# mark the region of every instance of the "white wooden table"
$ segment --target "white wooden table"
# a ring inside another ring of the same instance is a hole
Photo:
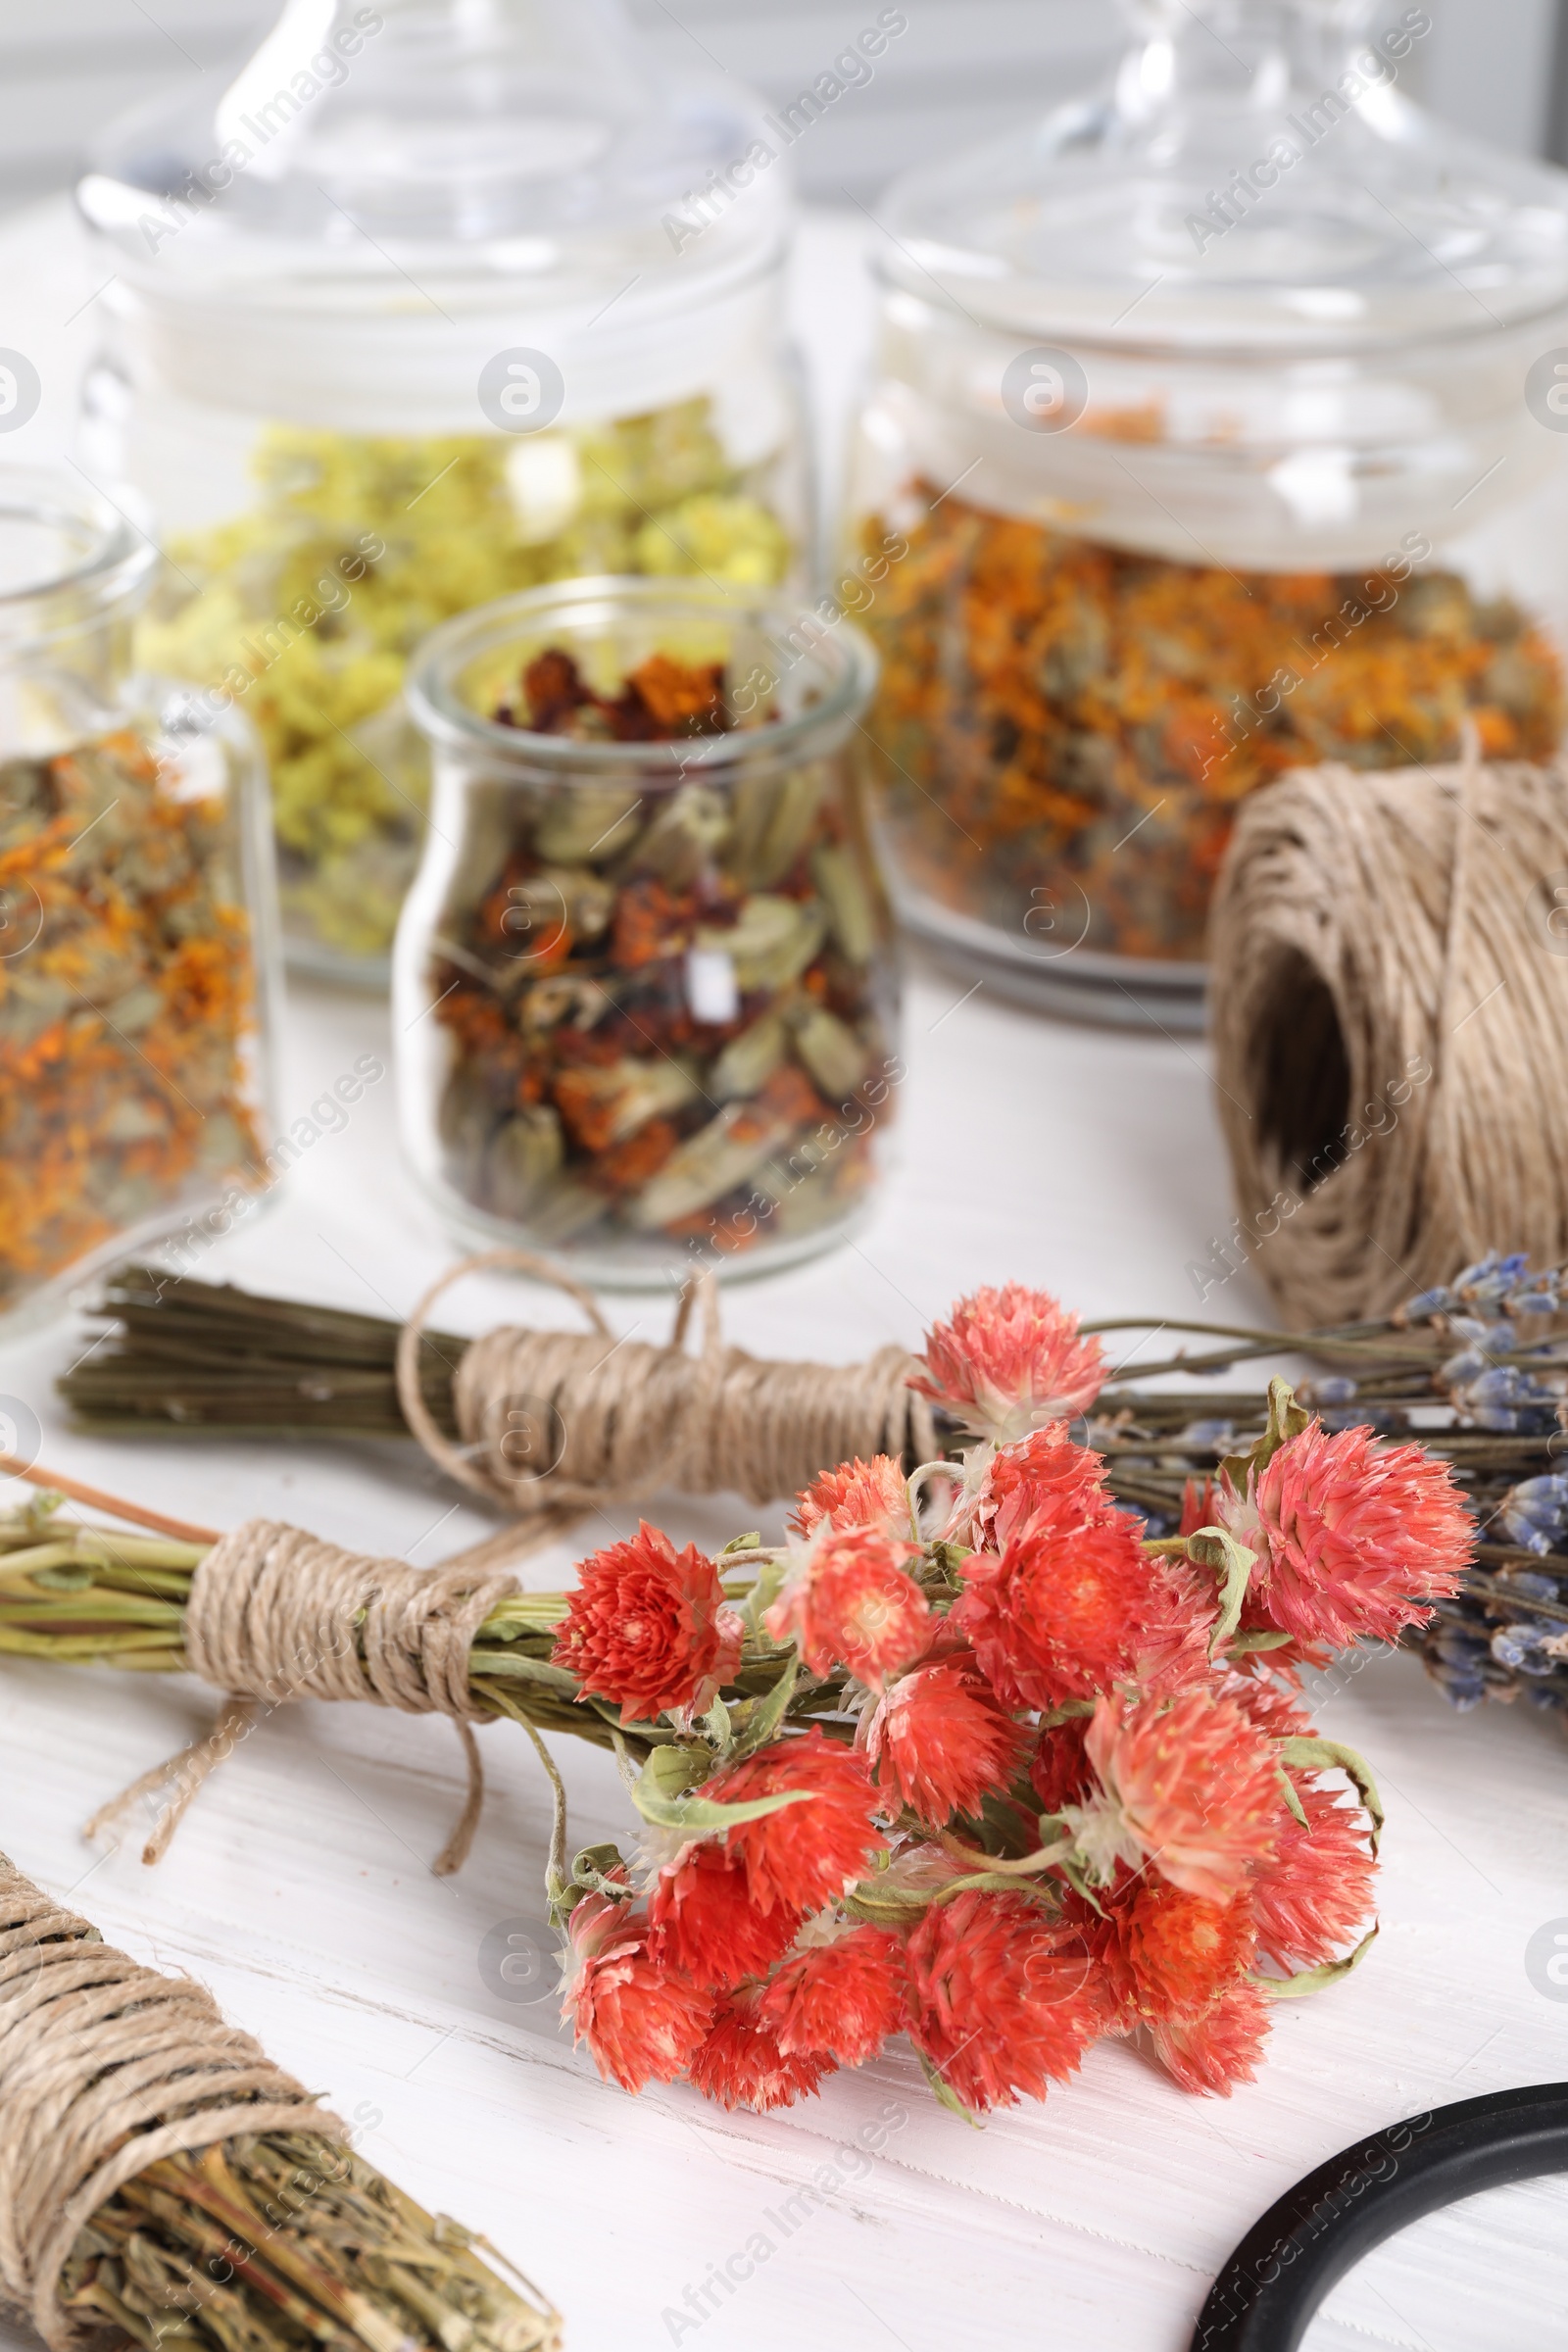
[[[309,1703],[284,1712],[249,1738],[196,1803],[162,1867],[83,1845],[79,1826],[99,1801],[208,1723],[215,1699],[196,1684],[6,1662],[0,1669],[0,1845],[147,1960],[198,1973],[277,2057],[365,2125],[364,2150],[417,2196],[486,2231],[556,2295],[574,2352],[647,2352],[672,2341],[714,2352],[1039,2345],[1056,2352],[1183,2352],[1210,2277],[1255,2216],[1302,2173],[1371,2127],[1487,2089],[1568,2075],[1568,2008],[1534,1989],[1523,1961],[1531,1934],[1568,1910],[1568,1748],[1542,1719],[1500,1709],[1455,1718],[1407,1658],[1337,1677],[1321,1721],[1371,1757],[1389,1799],[1381,1942],[1359,1974],[1323,1997],[1280,2007],[1263,2078],[1224,2102],[1187,2097],[1122,2045],[1102,2045],[1073,2085],[974,2132],[931,2103],[907,2047],[829,2082],[822,2096],[776,2118],[727,2117],[682,2087],[627,2098],[557,2031],[549,1967],[515,2000],[487,1984],[480,1951],[499,1927],[546,1940],[539,1892],[548,1819],[537,1765],[519,1734],[485,1735],[490,1796],[474,1855],[455,1882],[429,1874],[462,1795],[457,1741],[443,1723]],[[1035,1021],[929,966],[910,975],[901,1171],[860,1244],[726,1298],[729,1330],[754,1351],[848,1358],[919,1334],[965,1287],[1011,1277],[1048,1286],[1090,1314],[1193,1311],[1187,1267],[1228,1218],[1226,1175],[1200,1047]],[[430,1561],[484,1529],[409,1448],[93,1442],[69,1434],[51,1384],[86,1344],[76,1319],[0,1348],[0,1394],[24,1399],[44,1423],[44,1461],[192,1519],[223,1526],[262,1510],[340,1541]],[[1566,2340],[1562,2188],[1551,2182],[1492,2193],[1411,2230],[1343,2282],[1312,2328],[1309,2352],[1394,2344],[1419,2352],[1538,2352]],[[307,1155],[270,1209],[211,1253],[211,1273],[370,1311],[403,1312],[452,1253],[397,1163],[390,1078]],[[40,457],[62,446],[91,313],[65,324],[96,283],[54,209],[0,228],[0,343],[29,351],[45,379],[45,406],[4,457]],[[800,260],[798,314],[828,405],[843,402],[864,338],[857,221],[813,221]],[[296,987],[286,1029],[284,1109],[292,1118],[368,1049],[391,1060],[381,1005]],[[628,1831],[630,1816],[610,1761],[562,1741],[576,1843]],[[470,1328],[553,1306],[516,1286],[475,1280],[441,1312]],[[720,1500],[660,1511],[677,1539],[721,1542],[757,1516]],[[662,1302],[612,1302],[617,1328],[662,1332]],[[568,1578],[566,1547],[526,1564],[533,1586]],[[1226,1311],[1263,1312],[1246,1276],[1223,1293]],[[888,2122],[880,2154],[856,2152],[863,2122]],[[608,1513],[593,1541],[631,1524]]]

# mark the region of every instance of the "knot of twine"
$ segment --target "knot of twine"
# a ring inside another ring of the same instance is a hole
[[[459,1264],[428,1289],[400,1336],[396,1370],[401,1410],[429,1456],[453,1478],[520,1518],[538,1521],[520,1544],[514,1532],[463,1555],[472,1563],[492,1552],[514,1558],[593,1505],[643,1499],[662,1490],[738,1493],[757,1504],[794,1494],[840,1461],[883,1452],[923,1462],[938,1450],[930,1404],[906,1386],[913,1360],[905,1348],[888,1346],[867,1361],[842,1366],[762,1361],[723,1342],[715,1278],[706,1270],[684,1289],[667,1345],[614,1338],[592,1292],[544,1257],[498,1249]],[[582,1306],[592,1328],[585,1334],[503,1326],[469,1344],[454,1375],[453,1399],[462,1442],[455,1446],[440,1431],[425,1405],[419,1382],[419,1348],[430,1310],[447,1288],[469,1273],[495,1268],[523,1273],[563,1290]],[[703,1324],[700,1352],[686,1352],[687,1329],[698,1306]]]
[[[86,1830],[92,1837],[142,1795],[172,1782],[174,1790],[143,1851],[144,1862],[160,1860],[198,1788],[253,1725],[260,1705],[274,1707],[302,1697],[367,1701],[412,1713],[439,1712],[453,1720],[464,1745],[469,1782],[464,1811],[434,1869],[441,1876],[460,1868],[472,1843],[484,1798],[482,1766],[471,1724],[488,1716],[468,1685],[468,1656],[478,1630],[493,1609],[520,1589],[514,1575],[462,1564],[424,1571],[397,1560],[357,1554],[284,1525],[253,1519],[220,1540],[194,1571],[184,1627],[185,1653],[191,1671],[226,1694],[213,1731],[136,1781],[96,1814]]]
[[[234,2135],[306,2130],[339,2143],[349,2136],[343,2125],[267,2056],[252,2037],[226,2025],[207,1989],[186,1978],[163,1976],[101,1941],[88,1922],[50,1900],[0,1855],[0,2290],[56,2352],[63,2352],[101,2330],[101,2319],[80,2327],[58,2301],[59,2278],[79,2231],[123,2184],[160,2159],[200,2149]]]
[[[1238,1232],[1291,1325],[1337,1323],[1379,1315],[1491,1249],[1522,1249],[1546,1265],[1568,1256],[1568,770],[1516,763],[1480,765],[1472,730],[1467,759],[1455,766],[1367,773],[1335,766],[1295,772],[1243,805],[1216,891],[1209,934],[1216,1079],[1238,1200]]]

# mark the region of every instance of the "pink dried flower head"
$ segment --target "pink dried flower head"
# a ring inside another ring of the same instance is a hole
[[[904,1563],[918,1555],[916,1545],[868,1525],[841,1527],[823,1520],[805,1543],[795,1545],[778,1600],[765,1613],[766,1629],[776,1642],[795,1640],[808,1666],[819,1675],[841,1663],[872,1690],[881,1690],[888,1674],[909,1663],[925,1647],[930,1632],[930,1608]]]
[[[877,2056],[887,2038],[902,2029],[906,1995],[904,1944],[896,1934],[861,1923],[824,1942],[809,1943],[788,1955],[762,1992],[757,2015],[775,2034],[782,2054],[827,2053],[843,2065],[858,2065]]]
[[[821,2081],[835,2070],[837,2062],[826,2050],[783,2050],[775,2032],[760,2011],[761,1989],[753,1985],[720,2004],[708,2036],[693,2057],[689,2068],[691,2082],[708,2097],[726,2107],[765,2112],[793,2104],[797,2098],[815,2092]]]
[[[764,1912],[753,1902],[744,1861],[718,1843],[705,1840],[690,1845],[656,1879],[650,1897],[650,1949],[658,1963],[677,1970],[699,1987],[726,1990],[748,1977],[764,1975],[791,1943],[801,1911],[776,1904]]]
[[[806,1799],[720,1834],[730,1854],[743,1861],[752,1904],[763,1913],[778,1907],[797,1918],[837,1898],[849,1881],[858,1875],[882,1839],[875,1824],[875,1795],[865,1766],[858,1755],[814,1727],[808,1734],[776,1740],[752,1756],[721,1769],[703,1786],[702,1796],[720,1803],[740,1803],[788,1790],[805,1790]]]
[[[552,1661],[577,1675],[585,1690],[615,1703],[627,1719],[652,1720],[661,1712],[710,1703],[720,1680],[738,1664],[742,1627],[738,1614],[725,1608],[717,1566],[690,1544],[679,1554],[666,1535],[643,1521],[635,1538],[610,1545],[584,1559],[555,1644]]]
[[[968,1514],[972,1542],[989,1549],[1001,1550],[1021,1526],[1040,1516],[1059,1531],[1092,1517],[1110,1502],[1103,1484],[1103,1461],[1096,1451],[1073,1442],[1060,1422],[1052,1422],[1013,1444],[993,1450],[981,1449],[981,1481]]]
[[[1051,1709],[1066,1699],[1091,1695],[1130,1671],[1163,1589],[1142,1548],[1138,1524],[1104,1500],[1086,1513],[1073,1497],[1059,1519],[1044,1507],[1016,1527],[1001,1555],[974,1552],[963,1563],[964,1591],[951,1612],[951,1622],[967,1636],[1004,1705]]]
[[[1314,1727],[1302,1704],[1292,1676],[1283,1684],[1269,1671],[1269,1663],[1279,1652],[1255,1653],[1262,1662],[1257,1671],[1239,1671],[1234,1667],[1222,1672],[1215,1682],[1216,1690],[1235,1703],[1254,1726],[1274,1740],[1312,1736]]]
[[[1110,1905],[1142,2015],[1156,2020],[1193,2017],[1208,2009],[1223,1990],[1251,1967],[1257,1936],[1249,1897],[1240,1893],[1225,1903],[1213,1903],[1160,1879],[1148,1877],[1133,1881],[1123,1901]]]
[[[607,1897],[590,1894],[576,1905],[570,1920],[571,1971],[564,1996],[564,2010],[573,2023],[575,2039],[586,2043],[602,2075],[636,2092],[651,2081],[669,2082],[684,2072],[710,2030],[713,1997],[662,1967],[650,1954],[646,1920]]]
[[[911,1528],[906,1481],[901,1464],[886,1454],[878,1454],[865,1462],[858,1457],[821,1473],[797,1498],[797,1508],[789,1523],[799,1534],[808,1535],[825,1518],[831,1518],[836,1528],[875,1527],[890,1535],[907,1537]]]
[[[1191,2092],[1228,2096],[1235,2082],[1253,2082],[1270,2024],[1265,1997],[1251,1984],[1243,1981],[1231,1986],[1207,2010],[1193,2018],[1165,2020],[1152,2026],[1151,2036],[1156,2055],[1181,2087]]]
[[[1287,1812],[1281,1823],[1277,1850],[1256,1872],[1251,1891],[1260,1947],[1286,1971],[1317,1966],[1336,1958],[1369,1923],[1376,1867],[1361,1810],[1344,1803],[1329,1787],[1292,1775],[1307,1820],[1305,1828]]]
[[[1029,1737],[1004,1708],[970,1653],[962,1652],[914,1669],[895,1682],[865,1724],[865,1751],[880,1785],[890,1792],[895,1805],[906,1806],[932,1827],[943,1828],[956,1812],[974,1813],[988,1790],[1005,1791],[1020,1766]]]
[[[1106,2021],[1084,1940],[1073,1928],[1054,1924],[1027,1894],[967,1889],[928,1909],[909,1941],[910,2034],[917,2048],[963,2105],[978,2112],[1017,2103],[1019,2095],[1044,2096],[1050,2082],[1067,2080]]]
[[[1330,1433],[1316,1421],[1279,1447],[1244,1496],[1229,1488],[1219,1496],[1219,1522],[1259,1559],[1249,1596],[1267,1621],[1304,1644],[1327,1643],[1339,1648],[1362,1640],[1396,1641],[1405,1627],[1425,1620],[1431,1602],[1456,1592],[1470,1560],[1476,1530],[1447,1466],[1415,1445],[1382,1446],[1367,1427]]]
[[[982,1289],[954,1307],[950,1320],[929,1332],[923,1359],[926,1374],[909,1384],[941,1405],[973,1434],[1004,1444],[1023,1437],[1046,1422],[1067,1418],[1084,1410],[1103,1385],[1103,1359],[1099,1341],[1079,1337],[1079,1320],[1048,1294],[1010,1283],[1000,1290]]]
[[[1201,1687],[1169,1701],[1156,1697],[1102,1696],[1097,1702],[1085,1745],[1104,1796],[1065,1811],[1083,1852],[1107,1883],[1115,1861],[1148,1865],[1170,1883],[1219,1904],[1246,1887],[1252,1869],[1275,1851],[1283,1807],[1274,1743],[1254,1727],[1235,1702]]]

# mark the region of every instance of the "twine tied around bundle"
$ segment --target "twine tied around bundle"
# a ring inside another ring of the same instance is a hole
[[[459,1868],[470,1849],[483,1804],[483,1772],[472,1723],[490,1718],[468,1687],[468,1653],[480,1626],[495,1607],[519,1590],[514,1575],[461,1565],[423,1571],[397,1560],[360,1555],[281,1524],[253,1519],[220,1540],[194,1571],[184,1625],[185,1653],[190,1670],[225,1694],[212,1731],[135,1781],[94,1816],[85,1832],[90,1838],[143,1795],[172,1785],[172,1793],[142,1852],[149,1865],[161,1858],[191,1800],[208,1776],[254,1725],[259,1710],[305,1697],[366,1701],[412,1713],[440,1713],[454,1721],[468,1766],[465,1808],[433,1870],[443,1876]]]
[[[898,1346],[848,1367],[762,1361],[723,1343],[715,1280],[706,1271],[684,1286],[667,1345],[615,1339],[592,1292],[547,1258],[499,1249],[459,1263],[426,1291],[399,1337],[395,1373],[404,1416],[434,1463],[467,1489],[508,1509],[510,1525],[428,1571],[354,1553],[287,1527],[256,1519],[219,1541],[194,1572],[183,1633],[189,1669],[224,1693],[213,1730],[133,1782],[87,1823],[90,1838],[145,1794],[172,1791],[142,1851],[147,1864],[160,1860],[198,1788],[255,1724],[259,1709],[305,1697],[354,1699],[450,1718],[464,1744],[469,1782],[464,1811],[434,1868],[442,1876],[458,1869],[470,1849],[483,1804],[483,1771],[472,1725],[492,1716],[468,1690],[468,1650],[490,1610],[520,1588],[501,1565],[536,1548],[597,1505],[646,1499],[659,1491],[736,1492],[758,1503],[795,1494],[839,1461],[885,1451],[911,1464],[932,1459],[939,1446],[930,1403],[906,1386],[913,1359]],[[429,1311],[448,1287],[469,1273],[505,1268],[559,1287],[582,1306],[591,1327],[585,1334],[504,1326],[468,1344],[453,1377],[453,1401],[462,1440],[454,1446],[436,1425],[421,1395],[419,1355]],[[686,1352],[688,1328],[700,1311],[702,1349]]]
[[[891,1345],[860,1363],[837,1366],[760,1360],[723,1342],[715,1278],[706,1269],[683,1287],[668,1344],[614,1338],[592,1291],[545,1257],[500,1248],[459,1263],[428,1289],[401,1333],[396,1366],[399,1402],[410,1427],[433,1461],[455,1480],[531,1525],[520,1539],[516,1528],[460,1555],[468,1563],[520,1556],[597,1504],[642,1500],[661,1491],[736,1492],[757,1504],[793,1495],[840,1461],[885,1452],[912,1463],[930,1459],[938,1446],[930,1404],[906,1386],[913,1361],[906,1349]],[[583,1333],[503,1326],[468,1344],[453,1378],[453,1400],[461,1442],[446,1439],[424,1404],[418,1356],[429,1312],[451,1284],[487,1269],[521,1273],[561,1289],[582,1307],[592,1328]],[[685,1348],[690,1324],[699,1310],[703,1331],[699,1353]]]
[[[164,1976],[106,1944],[87,1921],[49,1899],[0,1854],[0,2297],[24,2313],[52,2352],[68,2352],[87,2336],[59,2303],[58,2282],[79,2231],[122,2186],[156,2162],[241,2134],[305,2131],[341,2144],[347,2129],[243,2033],[226,2024],[208,1990],[188,1978]]]
[[[1231,1158],[1238,1211],[1235,1242],[1252,1257],[1290,1326],[1336,1324],[1379,1315],[1492,1249],[1525,1249],[1539,1265],[1568,1256],[1568,768],[1479,761],[1473,729],[1466,759],[1454,766],[1369,772],[1334,766],[1296,771],[1244,803],[1215,893],[1210,931],[1210,987],[1219,1108]],[[1214,1279],[1225,1278],[1226,1243],[1215,1241]]]

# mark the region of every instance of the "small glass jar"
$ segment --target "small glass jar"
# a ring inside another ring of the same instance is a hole
[[[132,481],[150,501],[170,558],[141,630],[142,659],[241,692],[270,753],[287,956],[300,969],[383,988],[397,910],[419,855],[428,768],[400,698],[406,657],[444,618],[541,582],[606,572],[714,578],[746,589],[804,585],[812,558],[805,426],[781,297],[790,171],[746,93],[714,76],[665,75],[611,0],[290,0],[278,24],[226,91],[136,114],[110,135],[78,197],[101,249],[103,350],[87,380],[83,455],[95,478]]]
[[[454,1232],[467,1244],[507,1242],[564,1253],[589,1280],[630,1288],[679,1283],[695,1265],[745,1273],[795,1261],[834,1241],[858,1218],[883,1163],[897,1101],[899,987],[891,919],[868,844],[861,793],[862,719],[875,678],[875,657],[854,627],[785,614],[711,587],[605,578],[528,593],[450,623],[429,638],[410,671],[410,708],[433,747],[434,796],[424,858],[401,918],[394,959],[394,1008],[401,1130],[411,1166]],[[707,676],[716,730],[664,741],[583,740],[508,723],[525,673],[542,656],[564,657],[600,697],[623,696],[658,663]]]
[[[47,1308],[79,1276],[203,1212],[228,1212],[270,1181],[265,1154],[273,1133],[269,1041],[277,967],[276,918],[263,755],[250,726],[221,696],[130,672],[132,625],[157,555],[145,533],[74,475],[0,469],[0,1314]]]
[[[1006,994],[1101,1019],[1200,1027],[1207,898],[1241,798],[1293,766],[1329,760],[1369,768],[1457,758],[1471,722],[1487,759],[1549,759],[1563,727],[1562,656],[1568,597],[1568,174],[1487,149],[1422,115],[1399,86],[1431,20],[1415,8],[1374,40],[1360,0],[1221,0],[1200,19],[1178,0],[1136,0],[1140,37],[1109,86],[981,151],[910,173],[886,199],[879,361],[861,419],[852,492],[854,550],[892,564],[864,617],[884,657],[874,727],[885,757],[880,808],[895,902],[906,921]]]

